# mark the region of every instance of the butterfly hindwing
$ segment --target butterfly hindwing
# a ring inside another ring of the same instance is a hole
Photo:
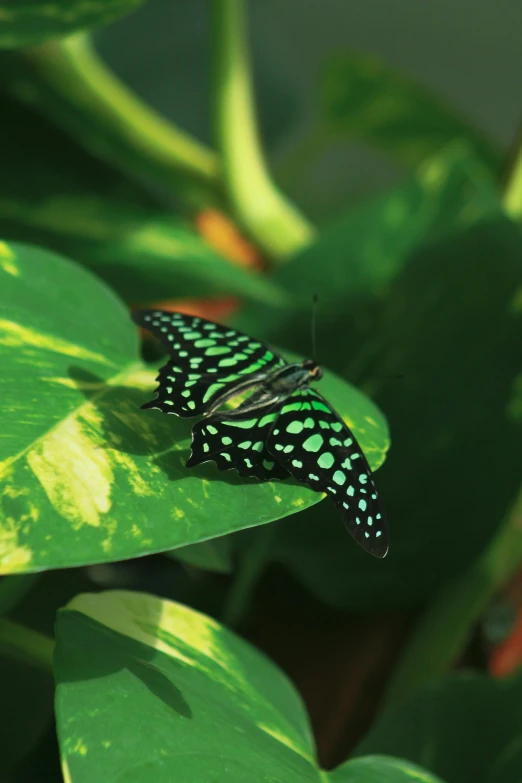
[[[289,478],[289,472],[273,458],[266,448],[266,439],[277,418],[279,406],[271,402],[254,410],[244,410],[240,407],[234,411],[214,414],[199,421],[192,427],[192,451],[186,467],[192,467],[210,460],[214,461],[220,470],[235,469],[242,476],[254,477],[264,481]]]
[[[260,342],[236,330],[193,316],[157,310],[143,310],[132,313],[133,320],[156,336],[171,356],[170,361],[161,369],[158,378],[157,399],[145,404],[142,408],[158,408],[163,412],[185,417],[197,416],[206,413],[214,402],[235,388],[255,384],[258,379],[275,368],[283,366],[287,363]],[[253,384],[247,384],[250,378]]]
[[[267,449],[274,457],[294,478],[315,490],[325,492],[338,508],[349,532],[362,547],[375,556],[384,557],[388,548],[388,537],[384,509],[380,503],[369,465],[353,434],[343,421],[318,392],[308,388],[295,391],[282,405],[279,416],[267,439]]]

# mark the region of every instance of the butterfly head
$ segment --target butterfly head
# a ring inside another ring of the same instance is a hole
[[[307,359],[302,362],[302,367],[308,372],[310,377],[310,381],[319,381],[323,376],[323,372],[320,366],[313,360]]]

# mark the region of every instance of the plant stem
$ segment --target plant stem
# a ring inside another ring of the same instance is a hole
[[[395,671],[384,701],[384,707],[395,706],[406,700],[415,689],[447,671],[458,659],[468,641],[474,625],[497,592],[520,567],[522,560],[522,490],[517,500],[495,537],[485,551],[465,573],[445,587],[433,603],[422,615],[408,642]]]
[[[252,596],[266,565],[275,533],[275,526],[272,522],[255,532],[248,547],[242,554],[239,566],[234,580],[231,585],[221,616],[221,622],[232,628],[236,627],[247,612],[252,600]]]
[[[5,576],[0,581],[0,615],[6,614],[18,605],[32,588],[36,581],[41,577],[41,573],[34,573],[32,574],[25,574]]]
[[[17,660],[21,660],[44,671],[52,673],[52,659],[54,647],[54,641],[38,632],[20,625],[4,618],[0,618],[0,654]]]
[[[505,211],[513,220],[517,221],[522,219],[522,128],[518,132],[510,153],[504,176],[503,189],[503,199]]]
[[[41,106],[47,112],[51,106],[53,119],[57,118],[91,151],[119,167],[134,172],[153,182],[171,188],[176,194],[187,177],[200,185],[217,192],[220,188],[219,163],[216,155],[199,142],[173,125],[140,100],[101,60],[85,34],[80,34],[25,50],[23,55],[37,79]]]
[[[279,191],[270,177],[261,148],[252,91],[252,82],[245,14],[245,0],[213,0],[213,17],[212,21],[214,93],[213,119],[216,146],[221,157],[223,178],[228,196],[237,219],[264,252],[276,259],[281,259],[298,251],[313,240],[315,231],[302,214]]]

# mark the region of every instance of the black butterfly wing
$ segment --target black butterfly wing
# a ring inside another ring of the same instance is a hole
[[[210,460],[214,461],[220,470],[235,469],[241,476],[254,477],[263,481],[289,478],[289,473],[269,452],[266,447],[266,439],[278,416],[280,403],[271,401],[254,409],[244,409],[240,406],[234,411],[213,414],[194,424],[192,431],[192,450],[186,467],[193,467]]]
[[[372,472],[362,451],[350,429],[319,393],[311,389],[295,391],[282,406],[280,414],[267,439],[267,449],[274,457],[294,478],[315,490],[325,492],[338,508],[349,532],[366,551],[377,557],[384,557],[388,549],[388,534],[385,514],[374,483]]]
[[[158,338],[171,358],[158,375],[157,399],[147,403],[141,408],[156,408],[165,413],[172,413],[181,417],[191,417],[203,414],[210,409],[215,401],[235,388],[239,390],[255,385],[267,372],[287,364],[282,358],[268,349],[264,344],[234,329],[208,321],[202,318],[158,310],[142,310],[133,312],[132,317],[135,322],[148,330]]]

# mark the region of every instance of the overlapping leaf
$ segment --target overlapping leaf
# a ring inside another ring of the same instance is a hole
[[[140,404],[150,397],[157,371],[146,367],[138,358],[137,332],[124,305],[96,278],[81,267],[33,246],[0,244],[0,359],[2,366],[0,393],[5,413],[0,448],[0,473],[2,481],[2,514],[0,524],[0,572],[28,571],[120,559],[182,546],[280,518],[319,501],[321,495],[289,482],[260,484],[254,480],[246,481],[231,473],[220,473],[208,465],[187,472],[184,466],[189,453],[190,421],[139,410]],[[322,387],[334,406],[349,420],[373,468],[382,463],[388,444],[386,425],[379,411],[361,393],[328,374]]]
[[[262,780],[278,783],[409,783],[415,780],[437,783],[436,778],[413,764],[388,757],[370,757],[351,761],[329,774],[318,768],[308,721],[297,693],[283,674],[260,653],[213,620],[186,607],[139,593],[110,592],[99,595],[80,594],[59,614],[55,662],[57,723],[65,778],[73,783],[105,779],[131,783],[164,782],[195,783],[212,780],[216,783],[257,783]],[[119,727],[124,719],[125,732]]]

